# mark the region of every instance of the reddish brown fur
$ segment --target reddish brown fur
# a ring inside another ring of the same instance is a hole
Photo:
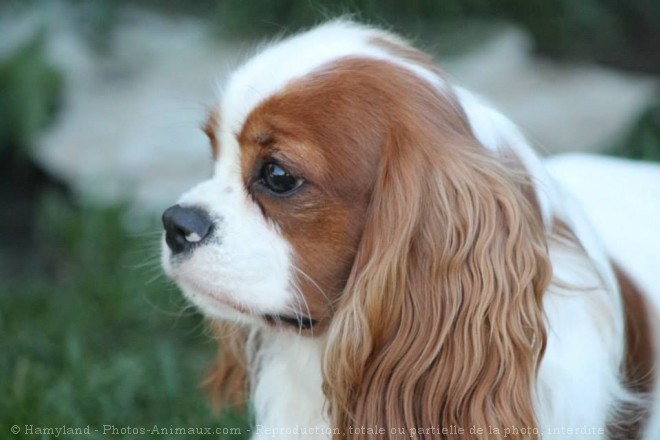
[[[210,370],[208,371],[203,385],[207,392],[212,398],[216,408],[232,407],[240,410],[244,409],[247,397],[248,385],[246,358],[246,350],[247,330],[237,325],[226,322],[215,321],[211,323],[213,332],[219,340],[219,351],[217,357]]]
[[[658,352],[653,340],[653,331],[649,305],[638,287],[620,266],[614,265],[615,272],[620,286],[624,306],[626,330],[626,362],[624,370],[627,386],[636,393],[650,394],[656,385],[654,362]],[[635,408],[634,413],[638,416],[614,421],[611,433],[612,439],[637,439],[641,430],[649,415],[648,410]]]
[[[218,137],[217,139],[217,134],[220,122],[220,118],[219,113],[217,108],[212,108],[209,112],[208,118],[203,128],[204,133],[206,134],[209,139],[212,149],[213,159],[216,160],[218,159],[220,152],[220,145]]]
[[[358,253],[340,307],[332,322],[325,360],[326,391],[335,425],[346,431],[351,426],[383,426],[388,429],[441,426],[482,427],[535,426],[531,390],[545,340],[540,301],[550,275],[542,223],[527,200],[521,186],[472,136],[468,126],[451,97],[444,96],[402,70],[383,65],[367,74],[386,102],[388,123],[379,163],[380,168]],[[412,438],[438,438],[438,435],[418,434]]]
[[[655,349],[652,336],[649,312],[650,308],[638,287],[620,267],[615,265],[615,270],[622,294],[626,319],[626,343],[628,356],[625,370],[629,385],[637,391],[647,393],[652,390],[654,382],[654,365]]]

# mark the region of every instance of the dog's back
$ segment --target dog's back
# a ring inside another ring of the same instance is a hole
[[[655,377],[648,380],[647,387],[654,387],[655,405],[654,417],[647,421],[646,435],[660,435],[660,236],[660,166],[641,162],[580,154],[561,155],[545,161],[550,172],[583,209],[597,230],[613,261],[618,268],[624,299],[630,307],[629,325],[647,332],[649,337],[630,335],[636,331],[629,328],[629,344],[636,344],[640,349],[639,356],[646,357],[647,372]],[[634,297],[630,290],[638,291],[641,295]],[[637,377],[641,382],[649,378]]]

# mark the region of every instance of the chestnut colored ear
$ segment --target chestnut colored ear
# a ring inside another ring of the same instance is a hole
[[[222,322],[212,322],[212,329],[219,342],[219,349],[218,354],[207,374],[203,385],[217,410],[230,407],[240,410],[244,410],[248,396],[248,385],[246,351],[245,352],[248,332],[245,328],[232,323]]]
[[[541,300],[552,273],[542,220],[530,197],[529,182],[476,142],[457,104],[448,103],[446,97],[429,98],[427,92],[416,106],[399,113],[385,145],[365,227],[351,275],[329,331],[324,360],[324,386],[333,427],[342,431],[336,438],[366,438],[370,435],[356,433],[355,427],[383,427],[390,438],[436,439],[440,438],[503,439],[505,427],[535,428],[534,383],[546,339]],[[463,428],[463,435],[444,435],[430,428]],[[529,439],[529,435],[509,435],[507,439]]]

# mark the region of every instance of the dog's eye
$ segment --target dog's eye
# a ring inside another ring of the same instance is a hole
[[[293,192],[302,184],[302,180],[295,177],[279,165],[271,162],[264,165],[261,170],[260,177],[260,183],[275,194],[282,195],[287,195]]]

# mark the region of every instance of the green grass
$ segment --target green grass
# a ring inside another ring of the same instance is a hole
[[[214,357],[215,345],[207,333],[201,316],[186,307],[180,293],[159,275],[158,258],[158,227],[154,221],[127,229],[126,218],[130,218],[125,209],[77,208],[51,196],[40,204],[37,251],[48,272],[38,271],[29,278],[0,281],[0,396],[0,438],[12,438],[8,430],[17,424],[23,432],[14,438],[55,438],[24,435],[25,424],[40,427],[90,427],[92,435],[84,438],[103,438],[103,426],[152,428],[237,427],[245,432],[246,422],[234,414],[215,415],[199,385],[208,362]],[[161,435],[156,438],[183,438],[174,434]],[[238,439],[243,437],[234,435],[213,437]],[[184,438],[210,438],[204,435],[191,435]],[[112,438],[133,438],[133,435],[119,435]]]

